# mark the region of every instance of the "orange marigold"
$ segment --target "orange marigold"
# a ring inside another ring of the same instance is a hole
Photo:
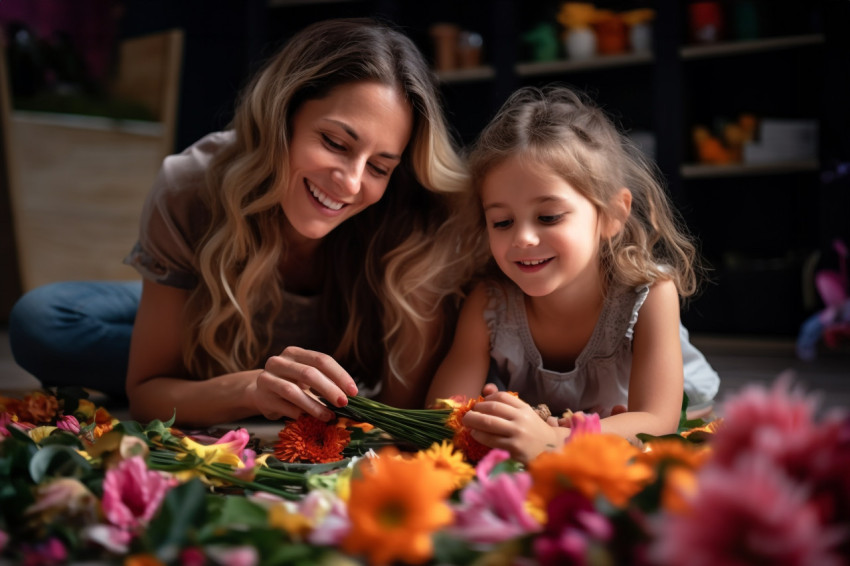
[[[310,415],[303,414],[294,421],[287,424],[278,434],[279,440],[274,446],[274,455],[280,460],[292,462],[298,461],[312,463],[324,463],[337,461],[342,459],[342,452],[348,445],[350,441],[350,432],[332,422],[324,422]]]
[[[52,395],[41,392],[35,392],[26,396],[17,407],[17,415],[20,420],[37,425],[50,424],[57,413],[59,408],[58,400]]]
[[[543,453],[529,463],[528,470],[532,478],[532,486],[529,492],[529,499],[543,509],[555,496],[573,487],[592,500],[601,493],[615,506],[622,507],[653,478],[653,470],[644,463],[636,460],[640,451],[623,438],[612,434],[590,434],[573,437],[558,450]]]

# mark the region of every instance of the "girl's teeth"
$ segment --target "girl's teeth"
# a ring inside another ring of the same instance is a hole
[[[322,204],[328,208],[332,210],[339,210],[343,207],[344,203],[332,200],[326,195],[324,193],[320,192],[310,184],[307,185],[312,195]]]
[[[537,265],[545,262],[547,260],[532,260],[530,261],[520,261],[521,265],[532,266]]]

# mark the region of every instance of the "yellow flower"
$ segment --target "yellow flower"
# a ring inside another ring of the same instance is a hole
[[[704,441],[708,439],[722,427],[723,419],[719,418],[706,423],[705,425],[688,430],[681,433],[682,436],[692,441]]]
[[[353,555],[366,555],[370,564],[383,565],[396,561],[419,563],[427,561],[433,555],[432,533],[452,522],[452,512],[445,499],[453,490],[453,479],[443,470],[438,470],[429,460],[396,458],[397,451],[391,448],[382,450],[380,457],[366,460],[358,470],[361,474],[351,480],[351,491],[348,507],[352,527],[342,544],[343,551]]]
[[[284,531],[290,534],[295,540],[303,540],[313,528],[312,522],[299,511],[298,506],[291,502],[284,501],[273,504],[268,511],[268,518],[270,526]]]
[[[528,471],[532,478],[532,485],[528,496],[539,508],[545,508],[549,501],[566,489],[575,488],[591,500],[602,494],[615,506],[621,507],[651,480],[653,472],[646,464],[636,460],[639,450],[622,437],[611,434],[590,434],[573,437],[557,451],[545,452],[529,463]]]
[[[91,401],[85,399],[80,399],[74,415],[80,423],[89,423],[94,416],[97,408]]]
[[[441,444],[434,443],[428,450],[420,451],[416,454],[416,458],[432,462],[439,469],[444,470],[450,474],[454,480],[454,488],[459,489],[468,483],[475,475],[475,468],[465,461],[463,453],[455,448],[455,446],[447,440],[443,440]]]
[[[35,443],[39,444],[54,431],[58,428],[54,426],[38,426],[28,431],[28,435]]]
[[[180,444],[182,447],[202,460],[206,464],[220,463],[228,465],[238,469],[244,467],[244,463],[235,449],[237,446],[230,444],[214,444],[206,445],[196,442],[187,436],[180,439]],[[179,455],[178,459],[185,459],[185,455]]]

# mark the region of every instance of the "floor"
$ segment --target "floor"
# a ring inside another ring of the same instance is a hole
[[[712,336],[692,336],[692,340],[721,376],[721,389],[716,399],[722,408],[722,401],[729,395],[752,383],[771,384],[782,372],[791,372],[794,377],[794,383],[805,390],[820,397],[821,407],[850,409],[850,348],[839,351],[821,351],[816,361],[804,362],[796,358],[792,341],[743,338],[727,338]],[[39,387],[38,381],[14,363],[9,347],[8,334],[5,328],[0,328],[0,391],[22,391]],[[125,407],[112,407],[111,411],[116,418],[129,418]]]

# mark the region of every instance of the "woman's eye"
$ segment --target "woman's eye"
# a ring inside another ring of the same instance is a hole
[[[562,219],[564,215],[562,214],[557,214],[555,215],[541,215],[537,218],[544,224],[552,224],[556,223]]]
[[[376,175],[381,176],[385,176],[389,174],[389,170],[385,169],[381,167],[370,163],[369,165],[370,167]]]
[[[346,149],[343,145],[339,144],[334,141],[328,136],[326,134],[322,134],[323,141],[330,147],[335,150],[342,151]]]
[[[505,229],[511,226],[512,222],[511,220],[501,220],[499,221],[494,221],[492,224],[493,228],[498,229]]]

